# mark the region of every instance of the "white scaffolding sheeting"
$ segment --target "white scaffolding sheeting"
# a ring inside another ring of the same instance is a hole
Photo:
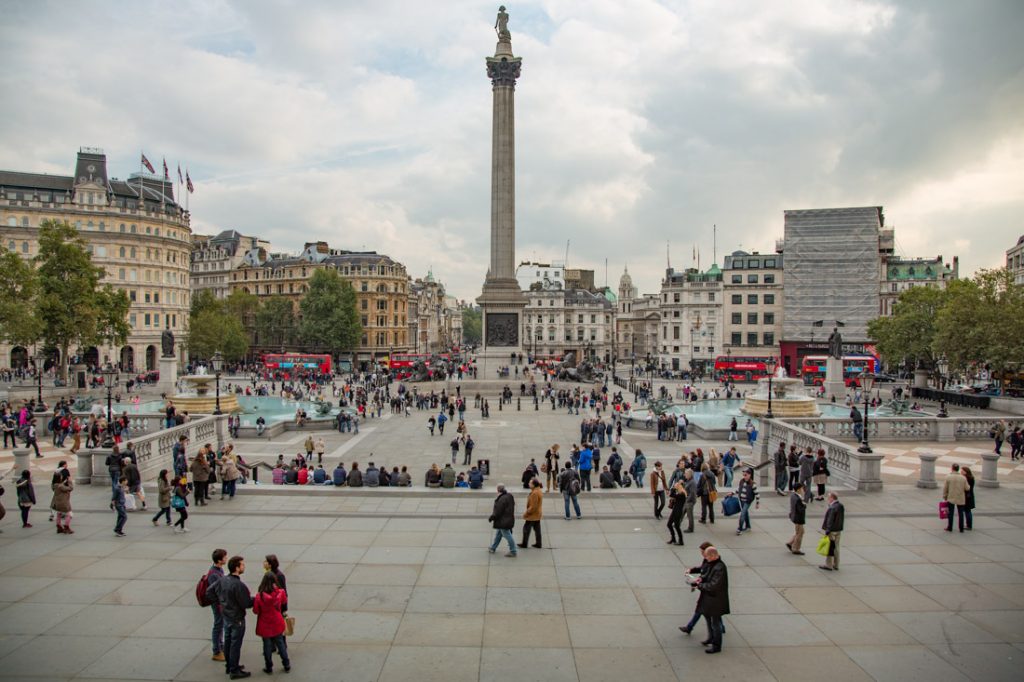
[[[881,206],[856,208],[798,210],[785,212],[784,274],[784,310],[783,339],[787,341],[810,341],[813,333],[815,341],[824,341],[831,331],[832,320],[839,320],[846,324],[841,330],[845,342],[867,342],[867,322],[879,315],[879,235],[884,219]],[[828,327],[815,329],[813,323],[823,319]]]

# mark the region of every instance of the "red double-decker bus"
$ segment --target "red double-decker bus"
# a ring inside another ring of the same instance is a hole
[[[848,387],[860,387],[859,376],[864,373],[876,373],[878,369],[878,358],[871,355],[844,355],[842,359],[843,365],[843,382]],[[812,355],[803,357],[801,364],[801,377],[805,385],[821,385],[825,381],[828,356],[824,355]]]
[[[332,370],[332,360],[330,355],[322,354],[267,354],[263,356],[264,366],[269,370],[277,370],[295,374],[311,371],[315,371],[321,374],[330,374]]]
[[[766,362],[768,358],[750,356],[746,357],[740,356],[717,356],[714,365],[714,376],[717,381],[753,382],[768,376],[768,372]]]

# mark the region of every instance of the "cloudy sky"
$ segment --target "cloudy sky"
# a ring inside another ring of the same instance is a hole
[[[782,233],[784,209],[883,204],[902,255],[960,255],[962,273],[1002,264],[1005,250],[1024,232],[1024,2],[942,0],[911,2],[802,0],[733,2],[722,0],[508,0],[514,51],[524,59],[517,93],[517,242],[519,259],[562,260],[569,241],[569,266],[593,268],[614,287],[626,262],[641,291],[657,291],[669,244],[673,267],[690,267],[695,246],[705,267],[712,259],[712,225],[717,225],[718,258],[735,249],[770,251]],[[0,34],[0,87],[5,94],[0,139],[0,169],[70,174],[79,145],[105,148],[111,174],[122,178],[138,169],[138,154],[189,168],[197,189],[191,200],[194,230],[206,234],[229,228],[268,238],[280,250],[297,251],[305,240],[323,239],[340,248],[379,250],[404,262],[415,277],[431,269],[459,298],[478,296],[488,258],[491,93],[483,58],[494,50],[496,2],[387,0],[282,2],[205,0],[193,2],[4,2]]]

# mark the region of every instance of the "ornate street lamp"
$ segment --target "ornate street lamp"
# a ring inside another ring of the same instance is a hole
[[[118,373],[117,369],[108,363],[106,367],[99,372],[104,377],[104,381],[107,393],[107,423],[103,441],[101,445],[104,448],[112,448],[114,444],[113,433],[112,402],[112,390]]]
[[[869,417],[868,413],[870,393],[874,383],[875,378],[874,374],[869,373],[865,373],[860,376],[860,382],[864,392],[864,415],[862,445],[857,451],[863,453],[872,453],[869,443],[868,429],[869,423]]]
[[[772,407],[772,394],[773,396],[772,385],[773,377],[778,363],[774,357],[769,357],[765,363],[768,374],[768,402],[767,411],[765,415],[766,420],[774,418]]]
[[[215,374],[215,406],[214,415],[221,415],[222,413],[220,405],[219,384],[223,367],[223,359],[221,354],[218,350],[214,354],[211,360]]]
[[[35,358],[36,364],[37,392],[37,403],[41,406],[43,402],[41,393],[43,368],[45,361],[45,355],[42,351],[38,351]]]

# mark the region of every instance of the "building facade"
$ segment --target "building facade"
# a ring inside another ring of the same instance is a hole
[[[272,254],[262,261],[251,251],[244,256],[242,264],[231,274],[231,288],[256,295],[260,300],[279,295],[292,302],[297,318],[300,314],[299,302],[308,291],[308,283],[316,269],[333,268],[355,288],[357,308],[363,328],[360,346],[352,352],[356,361],[367,361],[386,357],[393,352],[409,353],[412,346],[409,323],[409,279],[405,266],[382,254],[331,249],[325,242],[307,243],[299,255]],[[257,336],[253,341],[253,351],[281,349],[262,346]],[[310,352],[316,349],[299,347]]]
[[[782,254],[736,251],[724,258],[724,280],[723,349],[726,356],[766,358],[779,358],[779,342],[782,337],[784,307],[783,300],[784,266]]]
[[[444,285],[435,279],[431,271],[425,278],[413,280],[409,288],[409,311],[408,320],[414,353],[421,354],[447,353],[462,343],[462,326],[461,311],[455,298],[447,294]]]
[[[614,356],[619,364],[628,364],[631,368],[639,365],[643,367],[656,362],[658,354],[658,337],[660,332],[661,310],[661,296],[657,294],[648,294],[640,295],[633,283],[627,267],[620,279],[616,304]]]
[[[893,314],[893,308],[901,293],[915,287],[924,287],[945,289],[949,282],[958,278],[958,258],[954,257],[949,264],[944,263],[942,254],[934,258],[909,258],[889,257],[883,262],[879,299],[879,316],[889,316]]]
[[[1024,285],[1024,234],[1017,241],[1017,243],[1006,252],[1006,267],[1013,275],[1015,284]]]
[[[704,376],[712,375],[716,355],[722,353],[723,313],[723,273],[716,263],[703,273],[692,267],[679,272],[671,268],[667,269],[661,288],[661,328],[659,354],[660,368],[664,371],[689,372]]]
[[[168,329],[177,336],[176,353],[182,363],[187,359],[183,342],[187,336],[190,299],[189,259],[191,248],[190,214],[174,201],[173,184],[157,176],[135,173],[125,181],[109,176],[104,150],[82,147],[77,157],[73,176],[64,176],[0,170],[0,244],[28,259],[38,254],[38,226],[45,220],[68,222],[82,234],[95,264],[105,269],[103,283],[126,292],[130,301],[129,322],[131,330],[125,345],[72,349],[68,353],[81,353],[80,360],[91,365],[115,365],[127,373],[158,369],[161,334]],[[36,350],[0,344],[0,366],[24,366]],[[51,362],[60,355],[57,349],[44,350]]]
[[[244,236],[234,230],[226,230],[214,236],[202,235],[193,235],[190,261],[191,287],[193,293],[204,290],[211,290],[217,299],[224,299],[229,295],[231,288],[231,274],[243,261],[247,253],[253,251],[262,252],[262,258],[266,259],[270,246],[269,242],[255,237]]]
[[[563,359],[568,352],[574,352],[577,360],[588,359],[592,361],[607,362],[611,361],[614,336],[614,306],[606,297],[589,291],[553,286],[547,289],[535,286],[525,293],[528,299],[524,321],[525,348],[534,359]]]

